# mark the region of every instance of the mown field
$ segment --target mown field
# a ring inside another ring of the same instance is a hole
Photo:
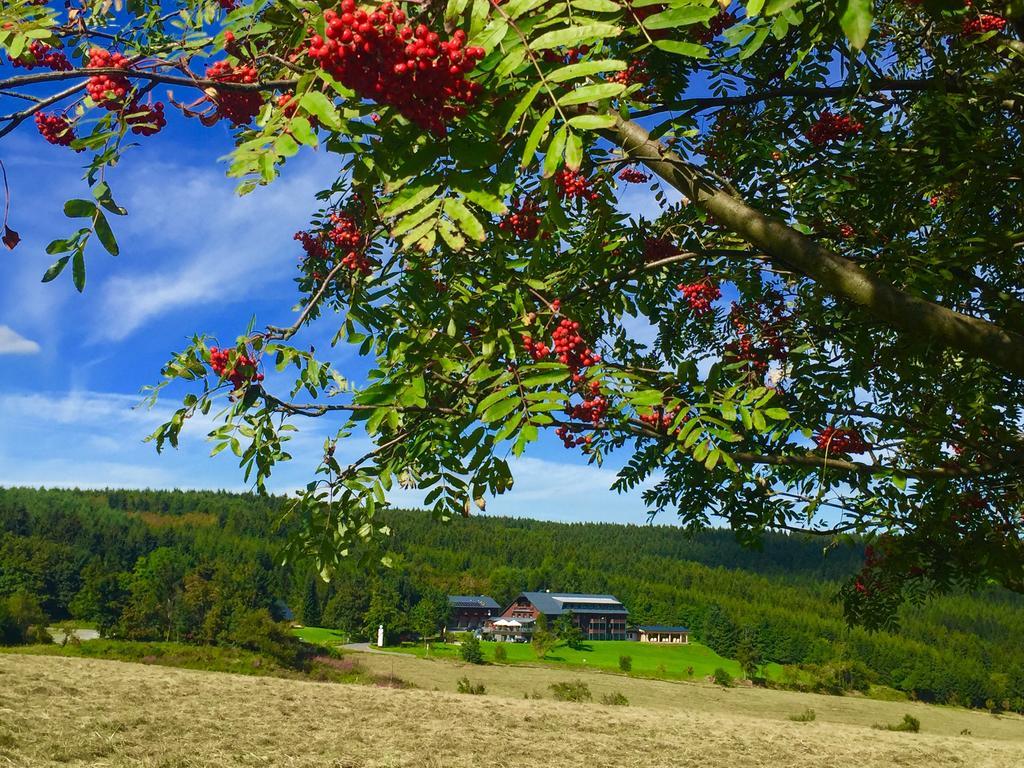
[[[741,689],[722,691],[698,684],[631,679],[585,672],[597,695],[601,679],[630,686],[631,706],[623,707],[423,690],[404,690],[232,675],[81,658],[0,655],[0,765],[21,767],[102,766],[109,768],[231,768],[249,766],[352,768],[458,768],[485,765],[501,768],[526,765],[666,768],[691,765],[712,768],[856,766],[860,768],[899,766],[1015,768],[1024,762],[1024,725],[1020,718],[996,717],[967,710]],[[527,684],[541,685],[538,675],[557,676],[558,670],[511,666],[477,668],[474,673],[532,678]],[[897,733],[870,729],[870,721],[896,721],[907,710],[920,715],[922,733]],[[364,654],[370,664],[457,670],[454,664],[429,663],[410,656]],[[830,703],[845,709],[819,711],[814,723],[789,722],[786,714]],[[643,702],[637,692],[643,687],[649,691]]]
[[[504,647],[509,664],[541,664],[586,669],[619,671],[619,656],[631,656],[632,674],[662,679],[681,680],[702,677],[712,674],[716,668],[722,668],[735,677],[741,676],[741,669],[736,661],[724,658],[706,646],[696,643],[681,645],[663,645],[624,641],[587,642],[577,651],[562,644],[549,652],[543,660],[539,659],[530,644],[481,642],[481,647],[487,660],[494,662],[496,647]],[[412,654],[420,657],[459,660],[459,645],[432,643],[427,647],[421,643],[390,648],[386,650]],[[783,668],[776,664],[768,664],[763,668],[768,677],[779,677]]]

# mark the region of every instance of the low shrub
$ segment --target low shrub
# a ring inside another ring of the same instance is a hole
[[[273,621],[269,611],[263,609],[236,612],[232,617],[230,628],[224,639],[228,644],[269,656],[282,666],[294,669],[305,669],[311,650],[294,635],[286,623]]]
[[[363,682],[366,678],[366,672],[362,664],[358,659],[350,657],[336,657],[328,655],[320,655],[312,658],[309,671],[309,678],[321,682]]]
[[[814,709],[810,708],[806,708],[803,712],[794,715],[790,715],[788,719],[795,722],[813,722],[816,718],[816,713]]]
[[[581,680],[574,680],[576,681],[554,683],[549,686],[555,699],[560,701],[587,702],[592,700],[592,694],[587,684]]]
[[[629,703],[627,697],[620,692],[617,691],[612,693],[602,695],[601,702],[606,705],[617,706],[628,706]]]
[[[387,675],[378,675],[374,677],[372,682],[376,687],[400,689],[411,689],[416,687],[416,685],[392,674]]]
[[[479,683],[475,684],[470,681],[469,678],[464,676],[457,681],[457,689],[459,693],[474,695],[482,695],[486,693],[486,689],[484,683]]]
[[[507,661],[507,650],[503,644],[499,644],[495,646],[494,653],[494,659],[496,662],[503,663]]]
[[[21,591],[0,599],[0,645],[48,644],[53,641],[46,628],[48,622],[38,600],[34,595]]]
[[[460,656],[463,661],[474,664],[484,664],[485,660],[479,639],[473,635],[466,635],[463,639],[460,646]]]
[[[628,655],[620,655],[618,660],[618,664],[620,671],[629,673],[632,669],[632,657]]]
[[[714,683],[723,687],[731,687],[734,681],[732,675],[723,668],[719,667],[714,670],[712,677]]]
[[[894,724],[876,724],[872,726],[874,729],[893,731],[906,732],[911,732],[916,733],[920,731],[920,721],[916,718],[906,713],[901,722]]]
[[[65,621],[57,625],[56,630],[56,634],[59,639],[59,644],[63,647],[69,644],[74,645],[78,645],[81,641],[77,634],[77,628],[73,622]],[[53,641],[57,642],[56,637]]]

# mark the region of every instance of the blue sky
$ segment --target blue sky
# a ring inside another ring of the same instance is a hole
[[[157,382],[161,364],[195,332],[211,333],[229,344],[254,316],[258,324],[288,325],[296,295],[292,280],[299,251],[291,235],[305,226],[316,205],[313,194],[337,172],[337,157],[307,151],[287,166],[278,182],[239,199],[221,161],[232,145],[225,126],[204,129],[173,114],[167,129],[128,154],[108,179],[119,203],[129,209],[128,218],[111,217],[122,251],[115,260],[97,246],[90,251],[86,292],[78,295],[67,274],[46,286],[39,279],[54,258],[43,253],[46,243],[75,229],[61,211],[65,198],[89,195],[81,176],[85,156],[46,144],[29,123],[4,140],[4,156],[12,192],[11,226],[24,238],[18,249],[0,254],[0,485],[246,489],[235,461],[228,451],[210,459],[202,423],[191,426],[179,450],[159,455],[142,439],[165,418],[175,401],[170,397],[152,411],[137,408],[141,387]],[[647,515],[638,494],[618,495],[609,491],[615,467],[589,468],[575,451],[567,451],[551,436],[513,465],[517,484],[512,492],[488,502],[488,513],[557,519],[644,522]],[[270,489],[285,493],[308,480],[330,425],[313,421],[290,447],[296,459],[276,472]],[[357,382],[367,368],[347,350],[327,351],[334,328],[324,320],[303,338]],[[647,188],[632,186],[621,202],[626,209],[653,217],[657,208]],[[339,457],[358,456],[368,443],[356,437],[339,449]],[[416,494],[395,496],[395,503],[415,504]]]

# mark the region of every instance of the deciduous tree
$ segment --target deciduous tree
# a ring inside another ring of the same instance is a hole
[[[869,624],[885,623],[904,597],[990,580],[1024,591],[1021,497],[1024,330],[1021,98],[1022,12],[1018,2],[771,0],[598,0],[416,3],[292,0],[274,3],[132,0],[128,3],[9,0],[0,13],[0,45],[16,69],[0,79],[0,137],[34,122],[43,140],[86,154],[88,193],[64,207],[74,224],[49,244],[51,281],[69,265],[75,285],[85,287],[87,250],[119,251],[109,217],[125,213],[111,192],[112,167],[130,142],[144,143],[173,116],[232,126],[237,140],[229,171],[244,192],[273,181],[291,156],[319,147],[341,170],[296,238],[298,315],[223,343],[201,335],[166,364],[163,383],[184,380],[194,387],[172,419],[153,435],[157,448],[176,444],[183,425],[218,400],[228,406],[212,440],[238,454],[245,477],[262,490],[297,421],[311,417],[340,422],[313,480],[295,504],[293,553],[311,556],[323,572],[382,532],[376,513],[395,484],[421,488],[438,519],[466,513],[514,483],[507,453],[522,455],[547,431],[597,464],[616,451],[625,454],[615,489],[640,488],[652,512],[673,512],[689,527],[723,520],[751,544],[767,529],[877,538],[862,574],[843,589],[848,616]],[[331,325],[337,342],[375,360],[369,380],[356,389],[327,356],[317,357],[299,335],[314,323]],[[362,431],[374,438],[373,449],[344,467],[334,456],[334,444]],[[620,201],[629,185],[651,185],[652,205],[634,217]],[[13,249],[20,238],[6,219],[3,241]],[[265,373],[295,371],[294,383]]]

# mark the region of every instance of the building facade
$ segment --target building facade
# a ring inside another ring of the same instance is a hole
[[[470,631],[482,628],[486,622],[500,611],[500,605],[491,597],[484,595],[469,596],[459,595],[448,595],[449,615],[446,630],[451,631]]]
[[[542,614],[551,625],[565,615],[570,615],[574,625],[580,628],[584,640],[626,640],[627,609],[618,599],[611,595],[540,592],[522,592],[497,616],[488,622],[484,628],[485,633],[497,640],[528,641],[531,637],[537,620]]]

